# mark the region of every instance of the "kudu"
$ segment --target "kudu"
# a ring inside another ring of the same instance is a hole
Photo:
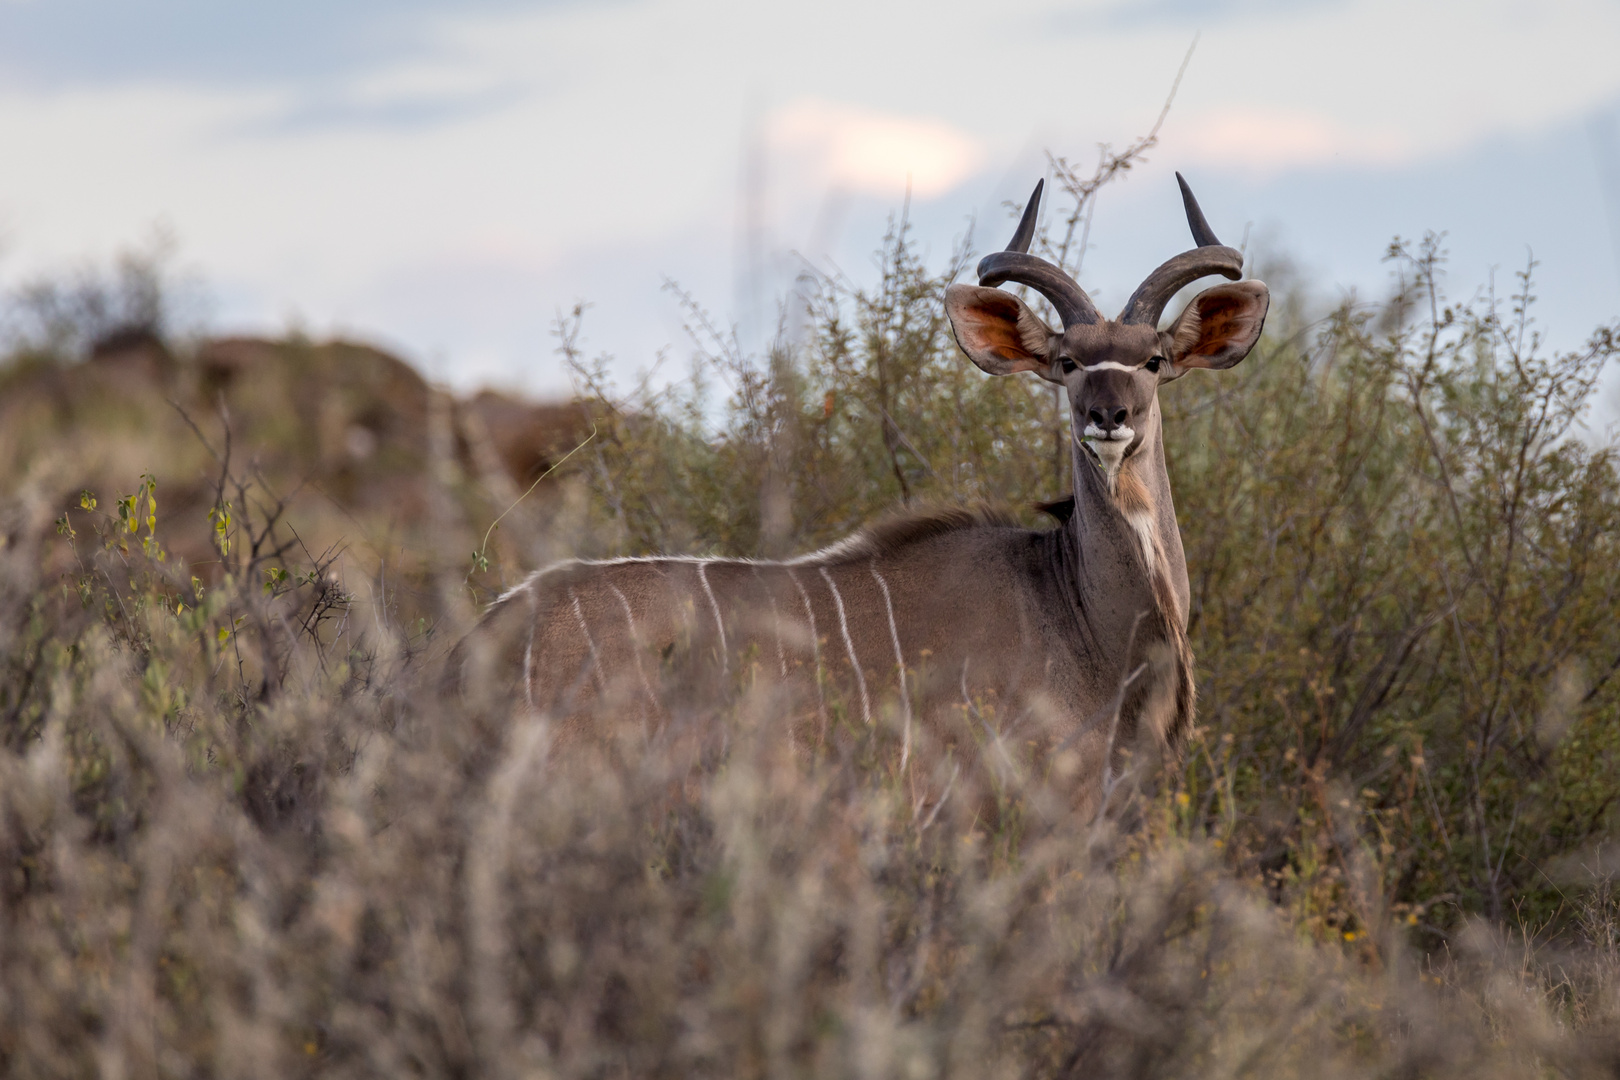
[[[1058,266],[1029,254],[1043,184],[1038,182],[1008,248],[979,262],[980,285],[952,284],[944,302],[957,343],[972,361],[992,376],[1030,371],[1067,389],[1071,414],[1074,498],[1054,505],[1061,527],[1036,532],[960,508],[900,518],[868,528],[828,548],[787,561],[669,557],[564,562],[539,571],[501,598],[461,648],[458,672],[558,718],[562,738],[598,735],[607,715],[654,717],[667,705],[671,674],[686,687],[738,676],[743,665],[797,689],[812,732],[825,733],[829,715],[860,725],[891,719],[902,732],[901,758],[911,752],[914,724],[932,746],[972,759],[978,745],[1027,723],[1015,742],[1070,748],[1079,771],[1079,801],[1095,803],[1129,746],[1176,747],[1195,708],[1192,660],[1186,637],[1190,586],[1165,464],[1157,389],[1193,368],[1230,368],[1245,357],[1260,335],[1270,295],[1254,280],[1210,288],[1195,297],[1167,331],[1157,329],[1165,305],[1180,289],[1209,274],[1241,278],[1242,255],[1218,241],[1178,173],[1185,209],[1197,246],[1159,266],[1135,291],[1116,320],[1103,319],[1082,288]],[[992,286],[1023,283],[1047,298],[1064,325],[1056,332],[1017,297]],[[487,665],[475,673],[470,651],[481,652],[519,674],[514,686]]]

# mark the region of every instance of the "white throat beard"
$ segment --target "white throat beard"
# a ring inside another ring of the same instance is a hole
[[[1093,424],[1088,424],[1084,432],[1084,446],[1094,457],[1105,473],[1107,486],[1111,495],[1116,493],[1118,475],[1126,453],[1135,438],[1135,431],[1128,427],[1117,428],[1109,434]]]

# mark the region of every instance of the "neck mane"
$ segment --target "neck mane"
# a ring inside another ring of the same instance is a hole
[[[1114,657],[1122,680],[1140,672],[1125,688],[1120,707],[1120,729],[1128,746],[1131,736],[1146,727],[1168,748],[1177,748],[1194,718],[1193,659],[1186,632],[1190,590],[1163,451],[1161,419],[1156,401],[1143,425],[1142,443],[1114,469],[1105,468],[1073,439],[1074,512],[1065,526],[1075,546],[1078,595],[1094,630]]]

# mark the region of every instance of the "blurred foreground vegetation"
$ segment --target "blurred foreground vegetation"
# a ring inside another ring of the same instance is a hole
[[[1192,580],[1200,720],[1183,760],[1144,803],[1133,831],[1073,820],[1028,776],[1001,793],[1015,812],[987,830],[970,799],[916,800],[902,778],[869,766],[870,733],[814,764],[786,747],[768,688],[556,767],[544,724],[436,696],[434,664],[493,593],[552,557],[657,551],[779,555],[826,543],[899,502],[989,501],[1040,525],[1034,505],[1067,489],[1067,416],[1044,382],[984,377],[954,349],[938,297],[968,258],[924,266],[899,219],[883,244],[877,286],[807,277],[769,354],[748,356],[687,297],[698,353],[690,381],[621,389],[585,351],[579,311],[557,328],[581,398],[549,409],[491,396],[458,401],[382,352],[356,344],[197,338],[175,327],[159,272],[132,262],[114,279],[38,286],[12,299],[0,407],[0,1069],[9,1075],[1346,1075],[1615,1075],[1620,1053],[1620,908],[1611,886],[1620,770],[1619,481],[1613,447],[1580,427],[1617,332],[1603,327],[1574,355],[1541,348],[1526,275],[1514,297],[1446,298],[1437,242],[1392,248],[1393,298],[1318,314],[1280,279],[1265,340],[1233,372],[1193,374],[1162,389],[1168,455]]]

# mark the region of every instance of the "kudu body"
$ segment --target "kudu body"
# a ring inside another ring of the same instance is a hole
[[[1166,332],[1156,327],[1165,305],[1179,289],[1211,273],[1240,278],[1242,255],[1216,241],[1183,180],[1182,197],[1198,245],[1150,274],[1116,321],[1103,320],[1079,285],[1058,267],[1028,254],[1041,190],[1038,184],[1009,247],[979,263],[980,286],[952,285],[944,298],[957,343],[980,368],[995,376],[1029,371],[1067,388],[1073,427],[1073,502],[1062,501],[1059,528],[1032,532],[982,514],[953,510],[890,520],[818,552],[782,562],[674,557],[565,562],[540,571],[498,601],[462,648],[462,678],[500,679],[489,666],[474,674],[468,647],[488,642],[483,654],[520,677],[509,692],[558,719],[562,737],[591,737],[609,716],[654,720],[684,688],[713,691],[714,683],[749,671],[798,688],[800,738],[818,738],[830,722],[895,724],[903,757],[911,752],[913,734],[970,760],[989,738],[1073,749],[1081,771],[1082,798],[1094,801],[1120,752],[1143,742],[1174,747],[1191,720],[1194,698],[1192,661],[1185,634],[1190,589],[1165,463],[1157,387],[1194,367],[1226,368],[1243,359],[1259,336],[1269,298],[1264,285],[1250,280],[1199,294]],[[1008,281],[1029,285],[1049,299],[1065,325],[1055,332],[1015,296],[991,287]]]

